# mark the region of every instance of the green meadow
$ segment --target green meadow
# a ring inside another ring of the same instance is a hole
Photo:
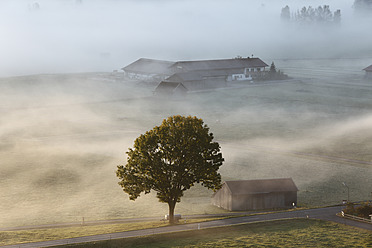
[[[293,247],[372,247],[372,241],[371,232],[324,221],[297,219],[293,220],[278,221],[250,224],[208,229],[148,236],[136,238],[131,238],[73,245],[66,245],[62,247],[84,248],[85,247],[108,247],[112,248],[119,247],[153,248],[180,247],[188,248],[195,247],[219,247],[223,248],[228,247]]]

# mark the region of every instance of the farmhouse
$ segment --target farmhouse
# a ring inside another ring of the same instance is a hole
[[[267,64],[258,58],[249,58],[222,59],[216,60],[182,61],[175,62],[142,58],[121,69],[124,71],[127,78],[141,80],[163,81],[175,83],[181,83],[189,90],[195,90],[215,88],[226,87],[228,82],[240,80],[251,80],[263,74],[266,70]]]
[[[248,58],[223,59],[217,60],[211,60],[189,61],[181,61],[177,62],[172,65],[171,70],[175,73],[179,72],[202,71],[213,71],[222,74],[226,76],[227,81],[238,80],[246,80],[251,77],[255,76],[263,72],[268,65],[258,58],[253,58],[248,57]]]
[[[370,65],[370,66],[364,69],[362,69],[366,72],[365,77],[365,78],[370,79],[372,79],[372,65]]]
[[[238,211],[279,208],[288,208],[293,206],[293,204],[297,205],[297,193],[298,189],[291,178],[285,178],[283,179],[273,179],[251,180],[229,181],[225,181],[221,189],[214,194],[212,200],[212,204],[231,211]]]

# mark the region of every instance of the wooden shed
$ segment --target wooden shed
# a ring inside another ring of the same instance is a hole
[[[226,80],[227,76],[226,72],[221,70],[217,71],[210,70],[212,71],[196,71],[184,72],[176,73],[169,77],[165,81],[182,83],[187,89],[191,91],[209,89],[225,87],[228,85]]]
[[[370,65],[370,66],[362,70],[366,71],[364,72],[366,73],[365,76],[366,79],[372,79],[372,65]]]
[[[154,94],[161,97],[165,97],[182,98],[186,95],[188,90],[182,83],[176,82],[168,82],[162,81],[156,88],[154,92]]]
[[[298,189],[291,178],[283,178],[281,179],[272,179],[250,180],[229,181],[225,181],[221,189],[214,194],[212,200],[212,204],[231,211],[240,211],[264,209],[287,208],[292,207],[294,203],[297,206],[297,193]]]

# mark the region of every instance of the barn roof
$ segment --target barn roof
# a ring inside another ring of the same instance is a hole
[[[148,59],[144,58],[141,58],[136,61],[122,68],[122,70],[127,71],[140,73],[153,74],[173,74],[170,72],[170,68],[174,63],[175,62],[160,60]]]
[[[205,79],[203,78],[220,77],[227,77],[225,76],[231,73],[233,74],[238,73],[243,73],[237,69],[229,70],[224,70],[220,69],[222,70],[211,70],[195,71],[179,72],[174,74],[165,80],[169,81],[174,82],[197,81]]]
[[[225,181],[226,186],[228,187],[232,194],[237,195],[253,194],[257,194],[275,192],[279,192],[298,191],[298,189],[292,179],[293,178],[283,178],[281,179],[271,179],[249,180],[229,181]]]
[[[205,70],[228,69],[241,68],[264,67],[269,66],[259,58],[240,58],[238,59],[227,59],[211,60],[189,61],[180,61],[175,63],[172,67],[176,67],[177,69],[181,69],[185,71]]]
[[[214,76],[218,76],[217,74],[225,75],[228,74],[243,73],[237,71],[242,68],[267,67],[268,65],[259,58],[246,58],[226,59],[210,60],[186,61],[171,62],[173,61],[157,60],[153,59],[141,58],[130,64],[121,69],[127,72],[130,72],[146,74],[157,74],[172,75],[176,72],[200,71],[202,74],[186,74],[182,76],[189,77]]]
[[[372,72],[372,65],[371,65],[366,68],[362,70],[364,70],[370,72]]]
[[[170,94],[177,90],[180,90],[186,92],[189,90],[181,83],[177,82],[169,82],[163,81],[156,87],[155,91],[161,93],[168,93]]]

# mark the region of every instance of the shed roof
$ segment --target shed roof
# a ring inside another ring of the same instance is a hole
[[[177,90],[178,90],[186,92],[189,90],[181,83],[177,82],[169,82],[163,81],[156,87],[155,91],[157,92],[166,93],[173,93]]]
[[[269,66],[259,58],[239,58],[237,59],[227,59],[211,60],[189,61],[180,61],[175,63],[172,67],[176,67],[178,69],[187,70],[185,71],[205,70],[224,69],[245,68],[260,67],[264,67]]]
[[[280,179],[271,179],[249,180],[229,181],[225,181],[226,186],[228,187],[232,194],[237,195],[255,194],[275,192],[279,192],[298,191],[298,189],[294,182],[291,178],[284,178]]]
[[[362,70],[364,70],[370,72],[372,72],[372,65],[369,66]]]
[[[144,58],[140,58],[134,62],[122,68],[122,70],[126,71],[143,73],[150,74],[167,74],[171,75],[170,67],[174,64],[174,62],[161,60],[157,60]]]

